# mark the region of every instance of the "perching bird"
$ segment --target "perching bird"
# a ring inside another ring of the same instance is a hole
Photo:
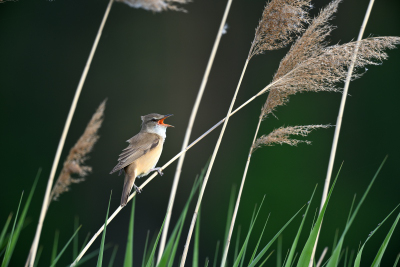
[[[161,168],[155,167],[160,157],[166,136],[166,131],[167,127],[173,127],[172,125],[164,124],[164,120],[168,117],[172,116],[172,114],[164,115],[153,113],[141,117],[142,123],[142,127],[139,133],[128,140],[129,146],[123,150],[118,159],[119,162],[110,173],[111,174],[117,171],[124,171],[125,177],[121,202],[122,207],[126,205],[132,187],[134,187],[137,192],[140,193],[140,189],[134,184],[136,177],[140,177],[148,175],[151,171],[156,171],[161,175],[163,175]]]

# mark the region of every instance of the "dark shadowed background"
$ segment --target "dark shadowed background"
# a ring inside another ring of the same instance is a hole
[[[115,164],[119,153],[126,145],[125,141],[140,130],[140,116],[150,113],[175,114],[168,122],[176,127],[170,130],[158,166],[162,165],[180,151],[189,117],[227,1],[196,0],[185,6],[189,13],[167,12],[156,14],[117,3],[113,5],[79,101],[61,158],[62,162],[102,100],[108,99],[100,138],[88,161],[94,172],[82,183],[74,186],[51,205],[46,218],[40,243],[44,248],[40,266],[49,264],[54,232],[60,230],[60,247],[72,236],[74,217],[78,216],[82,226],[79,237],[81,243],[88,232],[94,233],[103,224],[111,189],[113,193],[110,213],[118,207],[124,177],[108,174]],[[80,0],[31,1],[22,0],[0,4],[0,81],[1,89],[0,106],[2,183],[0,197],[0,225],[4,224],[9,212],[16,212],[21,191],[29,191],[39,167],[43,171],[28,214],[29,222],[23,231],[11,262],[11,266],[23,266],[33,238],[51,166],[70,105],[108,1]],[[359,213],[345,241],[345,247],[357,251],[359,244],[400,201],[399,91],[400,50],[391,50],[387,61],[380,66],[370,66],[362,78],[351,83],[334,169],[335,175],[342,161],[344,165],[327,211],[317,253],[318,257],[325,246],[331,247],[336,228],[342,233],[354,193],[358,201],[386,154],[389,158]],[[235,239],[238,225],[247,231],[254,205],[267,195],[260,219],[264,220],[271,215],[263,240],[262,247],[309,198],[315,185],[319,185],[301,240],[302,245],[311,226],[313,214],[319,205],[330,152],[334,128],[314,131],[307,139],[314,142],[310,146],[302,144],[297,147],[278,146],[259,149],[253,156],[244,190],[233,238]],[[206,257],[213,259],[216,242],[223,239],[229,194],[233,185],[239,185],[261,107],[268,96],[264,94],[231,118],[205,192],[201,217],[200,259],[203,264]],[[191,140],[195,139],[225,116],[250,47],[265,1],[234,0],[228,19],[228,33],[223,36],[194,127]],[[335,124],[341,95],[336,93],[306,93],[291,97],[290,102],[276,111],[278,119],[271,117],[262,124],[260,134],[265,134],[280,126],[314,124]],[[134,266],[140,266],[147,230],[153,235],[158,232],[164,218],[176,164],[174,163],[148,185],[137,199],[134,245]],[[212,153],[220,127],[187,153],[172,218],[173,226],[183,207],[195,178]],[[283,49],[252,58],[236,102],[236,107],[255,94],[269,83],[287,49]],[[356,39],[369,1],[344,0],[332,23],[337,26],[331,37],[332,43],[347,42]],[[400,36],[400,0],[378,0],[374,6],[364,36]],[[126,242],[130,210],[129,204],[107,228],[106,242],[119,245],[116,266],[121,266]],[[373,237],[364,250],[363,264],[371,263],[394,219],[395,214]],[[382,266],[392,266],[400,249],[400,229],[396,229],[383,260]],[[300,215],[283,234],[283,252],[290,248],[300,220]],[[60,262],[64,265],[72,262],[72,251],[68,250]],[[186,223],[178,253],[181,255],[189,224]],[[314,1],[313,15],[328,1]],[[263,224],[261,220],[256,224],[255,234],[261,231]],[[275,267],[275,255],[268,264]],[[109,249],[105,254],[106,262],[111,253]],[[99,239],[90,249],[99,247]],[[189,211],[189,219],[194,209],[193,204]],[[232,262],[233,246],[228,260]],[[254,235],[251,243],[255,243],[258,237]],[[95,266],[93,261],[86,266]]]

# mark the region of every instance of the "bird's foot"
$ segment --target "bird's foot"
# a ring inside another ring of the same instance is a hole
[[[142,191],[142,189],[141,189],[134,184],[135,185],[133,185],[136,192],[140,194]]]
[[[150,172],[155,171],[157,171],[160,176],[162,176],[163,175],[162,168],[158,167],[151,169]]]

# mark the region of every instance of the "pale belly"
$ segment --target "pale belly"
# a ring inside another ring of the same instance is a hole
[[[135,161],[137,168],[137,177],[141,178],[140,177],[148,175],[151,169],[153,169],[156,165],[160,157],[162,151],[163,145],[160,141],[160,144],[155,148],[150,151]]]

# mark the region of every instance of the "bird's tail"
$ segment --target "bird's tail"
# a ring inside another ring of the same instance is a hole
[[[127,204],[129,195],[131,191],[135,181],[136,177],[136,175],[129,175],[127,172],[125,175],[124,185],[122,194],[121,199],[121,204],[120,202],[121,207],[123,207]]]

